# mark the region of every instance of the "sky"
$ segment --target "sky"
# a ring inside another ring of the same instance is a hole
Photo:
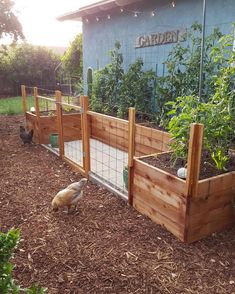
[[[38,1],[34,0],[13,0],[15,4],[14,9],[18,18],[21,23],[23,28],[23,32],[28,42],[34,45],[49,46],[58,46],[67,47],[74,38],[78,33],[82,32],[82,26],[81,22],[75,21],[68,21],[60,22],[55,18],[71,11],[77,10],[81,7],[85,6],[92,3],[98,2],[98,0],[42,0]],[[2,43],[9,43],[9,40],[5,39]]]

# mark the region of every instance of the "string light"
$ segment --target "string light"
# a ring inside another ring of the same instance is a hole
[[[133,16],[136,18],[142,13],[144,12],[138,11],[134,11],[126,9],[125,9],[121,7],[120,9],[120,13],[123,13],[125,11],[131,13],[133,13]],[[166,7],[170,5],[174,8],[176,7],[176,1],[172,1],[171,3],[169,0],[168,4],[167,4],[162,7]],[[151,17],[154,17],[156,15],[157,9],[157,8],[153,10],[150,13]],[[97,15],[95,18],[98,23],[100,20],[100,19]],[[107,16],[107,19],[111,20],[111,16],[109,13]],[[89,19],[87,17],[85,20],[86,23],[89,23]]]

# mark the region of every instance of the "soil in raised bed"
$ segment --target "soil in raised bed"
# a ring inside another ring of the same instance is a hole
[[[0,117],[0,231],[7,232],[11,227],[20,228],[21,232],[21,239],[13,261],[16,265],[13,271],[16,282],[26,288],[35,281],[48,288],[48,294],[85,294],[96,293],[125,294],[129,293],[146,294],[180,294],[184,293],[201,294],[217,293],[222,294],[234,294],[235,284],[235,227],[220,233],[214,234],[205,239],[190,245],[183,244],[163,228],[127,205],[124,201],[102,188],[90,182],[84,192],[84,197],[80,200],[77,212],[69,215],[63,212],[51,212],[51,201],[54,195],[69,184],[80,179],[81,175],[73,170],[59,158],[39,145],[24,146],[19,137],[19,125],[25,123],[22,116],[4,117]]]
[[[151,156],[143,158],[141,160],[153,166],[163,170],[167,172],[177,176],[177,170],[180,168],[185,166],[186,162],[183,160],[178,160],[173,164],[171,160],[171,154],[169,153],[163,153],[155,156]],[[203,152],[202,155],[200,170],[199,178],[200,180],[208,178],[219,175],[225,173],[224,171],[219,171],[215,166],[210,156],[207,152]],[[230,158],[230,160],[227,166],[227,172],[235,170],[235,162],[234,158]]]

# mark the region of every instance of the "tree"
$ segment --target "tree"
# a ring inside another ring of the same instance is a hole
[[[17,90],[22,83],[28,86],[36,86],[46,88],[55,88],[55,69],[60,61],[59,56],[56,55],[51,51],[46,48],[38,46],[33,46],[26,43],[22,43],[24,44],[8,46],[5,51],[0,52],[0,86],[2,91],[9,95],[14,94],[18,94],[12,92],[17,86]]]
[[[0,38],[4,37],[4,36],[8,35],[14,38],[15,41],[20,38],[23,39],[24,37],[22,30],[22,27],[17,17],[12,11],[12,10],[14,3],[10,0],[0,0]]]
[[[66,74],[67,74],[71,77],[77,77],[81,78],[82,76],[83,70],[82,45],[82,34],[78,34],[75,38],[70,44],[70,45],[66,52],[62,58],[62,67]]]

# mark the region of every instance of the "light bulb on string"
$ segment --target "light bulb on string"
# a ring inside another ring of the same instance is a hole
[[[87,18],[85,19],[86,23],[89,23],[89,19]]]
[[[176,6],[175,1],[171,1],[173,2],[171,3],[173,8]]]
[[[111,15],[109,13],[107,16],[107,19],[111,19]]]
[[[138,17],[138,13],[136,12],[134,12],[134,17]]]
[[[120,8],[120,12],[123,13],[124,9],[123,11],[123,8]]]
[[[96,21],[98,22],[99,21],[99,17],[96,17]]]
[[[151,14],[152,17],[155,16],[155,11],[152,11]]]

